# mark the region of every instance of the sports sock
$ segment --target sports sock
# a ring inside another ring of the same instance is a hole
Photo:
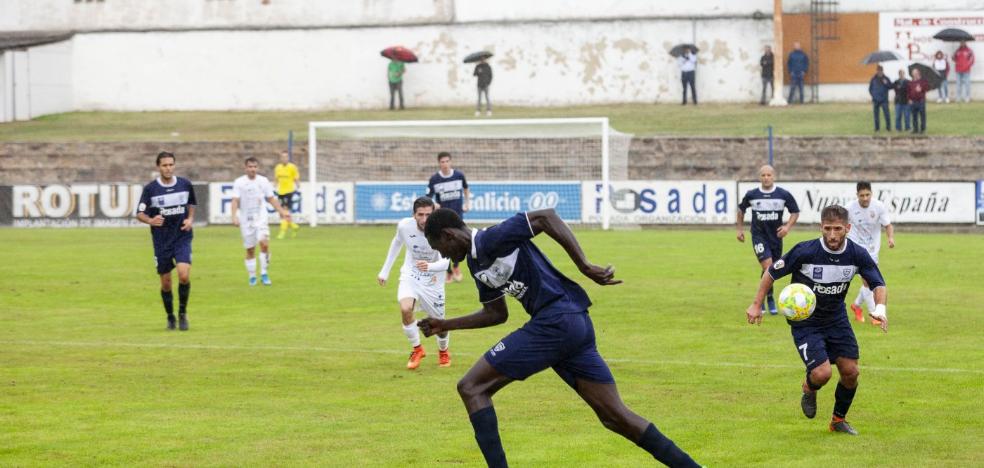
[[[249,275],[252,278],[256,276],[256,258],[250,259],[245,259],[245,265]]]
[[[417,320],[408,325],[403,325],[403,330],[410,343],[411,346],[416,347],[420,345],[420,340],[419,333],[417,325]]]
[[[479,410],[469,415],[470,420],[475,432],[475,438],[482,452],[489,468],[508,467],[498,430],[496,414],[493,405]]]
[[[186,315],[186,310],[189,297],[190,293],[190,281],[189,283],[179,284],[178,288],[179,296],[179,314]]]
[[[873,312],[875,308],[876,304],[875,303],[873,291],[866,287],[865,286],[862,290],[864,295],[863,299],[866,307],[869,312]]]
[[[290,223],[286,220],[282,220],[280,223],[280,232],[283,233],[287,231],[288,226]]]
[[[860,306],[861,304],[864,300],[865,296],[864,292],[866,288],[862,286],[853,302],[854,305]]]
[[[648,452],[656,459],[667,466],[674,467],[701,467],[690,456],[677,446],[657,429],[654,424],[650,423],[640,439],[636,444]]]
[[[442,338],[438,335],[436,335],[437,339],[438,346],[440,351],[445,351],[449,348],[450,335],[448,332],[444,338]]]
[[[290,223],[290,227],[293,229],[299,229],[299,225],[297,223],[291,222]]]
[[[857,388],[849,389],[840,382],[838,382],[835,392],[835,403],[833,413],[834,416],[841,419],[845,418],[848,411],[853,401]]]
[[[822,385],[816,385],[811,381],[810,377],[810,373],[811,372],[807,371],[806,376],[806,383],[809,388],[814,391],[816,391],[822,388]]]
[[[163,291],[162,289],[161,294],[162,301],[167,315],[172,316],[174,315],[173,310],[173,295],[172,291]]]
[[[260,269],[260,273],[265,275],[268,271],[268,267],[269,259],[268,253],[261,252],[259,256]]]

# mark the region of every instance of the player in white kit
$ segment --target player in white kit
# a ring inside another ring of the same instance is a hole
[[[413,348],[407,364],[408,369],[416,369],[426,354],[421,344],[417,323],[414,314],[415,310],[423,310],[430,317],[443,319],[445,315],[445,286],[444,275],[450,262],[436,251],[432,249],[424,235],[423,229],[427,219],[434,210],[434,203],[429,197],[418,197],[413,204],[413,217],[405,218],[399,222],[385,262],[377,276],[377,282],[384,287],[391,269],[401,249],[406,245],[406,251],[404,263],[400,270],[400,279],[397,297],[401,308],[403,330]],[[449,333],[437,334],[437,341],[439,349],[439,367],[450,367]]]
[[[881,230],[884,225],[887,235],[888,248],[895,248],[894,230],[889,217],[888,211],[882,202],[872,198],[871,182],[857,182],[857,199],[847,205],[851,227],[847,238],[866,249],[877,265],[879,261],[879,253],[881,241]],[[865,321],[863,310],[861,306],[863,301],[869,312],[874,310],[875,304],[873,293],[869,288],[867,284],[863,284],[854,301],[850,306],[855,315],[855,319],[861,322]]]
[[[290,211],[281,206],[274,193],[272,185],[266,177],[257,174],[259,164],[256,158],[250,157],[245,160],[245,174],[236,179],[233,185],[231,212],[233,224],[240,228],[244,247],[246,249],[245,264],[249,277],[249,283],[251,287],[257,284],[255,249],[256,245],[260,245],[260,279],[264,285],[272,284],[268,274],[268,267],[270,259],[269,242],[269,217],[264,201],[269,202],[281,215],[286,220],[290,221]]]

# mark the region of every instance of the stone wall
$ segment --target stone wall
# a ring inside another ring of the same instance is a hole
[[[214,142],[16,143],[0,143],[0,185],[87,182],[144,182],[157,175],[153,162],[158,151],[167,150],[176,153],[178,174],[196,181],[229,181],[242,174],[242,162],[248,155],[261,159],[264,173],[270,174],[278,152],[287,146],[283,141],[263,142]],[[984,179],[984,137],[965,138],[855,137],[777,138],[774,149],[779,180],[851,181],[861,179],[876,181],[931,181]],[[627,174],[629,179],[728,179],[755,180],[758,167],[767,159],[767,141],[760,138],[634,138],[624,168],[617,168],[613,175]],[[443,144],[434,146],[457,146],[454,163],[474,180],[590,179],[600,177],[597,160],[582,156],[585,144],[574,140],[543,140],[524,140],[524,154],[569,154],[563,163],[527,156],[505,160],[501,156],[508,140],[485,140],[465,146]],[[435,151],[421,152],[419,141],[413,149],[402,148],[399,143],[361,143],[343,142],[334,144],[349,156],[318,172],[335,175],[331,180],[425,180],[436,168]],[[299,145],[294,154],[304,180],[307,176],[307,145]],[[387,158],[380,164],[373,163],[375,158]],[[322,143],[320,148],[328,150],[330,144]]]

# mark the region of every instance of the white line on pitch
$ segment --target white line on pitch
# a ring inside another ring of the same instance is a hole
[[[227,350],[284,351],[319,352],[334,352],[384,354],[402,355],[407,353],[401,350],[347,349],[310,346],[264,346],[191,344],[169,343],[148,343],[51,341],[13,340],[0,340],[0,344],[34,346],[90,347],[101,348],[123,347],[128,348],[161,348]],[[667,360],[653,360],[622,358],[612,358],[605,361],[612,363],[712,367],[742,368],[753,369],[763,368],[774,369],[801,369],[802,365],[770,364],[759,364],[728,362],[710,362]],[[956,368],[889,367],[873,366],[862,366],[864,370],[895,372],[972,374],[984,374],[984,370]],[[470,356],[466,353],[455,353],[459,355]]]

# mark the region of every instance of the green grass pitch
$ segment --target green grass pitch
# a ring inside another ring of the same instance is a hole
[[[483,461],[454,385],[483,351],[528,318],[510,298],[511,319],[497,328],[452,332],[452,368],[438,369],[434,339],[424,341],[430,354],[417,372],[404,369],[408,346],[400,328],[396,299],[397,271],[384,289],[374,282],[393,232],[393,226],[303,228],[298,238],[272,242],[272,287],[247,286],[238,231],[229,226],[196,229],[189,332],[166,332],[147,229],[0,230],[0,318],[0,466],[127,466],[483,466]],[[601,288],[579,276],[559,247],[543,236],[537,240],[558,267],[587,287],[601,352],[610,362],[624,400],[707,466],[969,466],[981,463],[984,411],[983,291],[980,273],[984,236],[899,232],[897,249],[882,251],[883,270],[889,286],[889,334],[867,324],[854,324],[861,349],[861,384],[849,418],[862,435],[854,438],[826,431],[833,404],[833,385],[820,391],[818,419],[806,420],[799,411],[799,387],[804,373],[784,321],[768,316],[760,327],[747,325],[743,315],[755,289],[757,269],[749,244],[738,244],[731,229],[614,231],[576,230],[591,261],[614,264],[623,285]],[[507,387],[494,398],[509,462],[518,467],[586,466],[635,467],[654,463],[646,453],[599,425],[589,408],[550,371]],[[468,281],[448,286],[448,315],[468,314],[478,306],[474,285]],[[797,226],[791,241],[817,236],[816,226]]]

